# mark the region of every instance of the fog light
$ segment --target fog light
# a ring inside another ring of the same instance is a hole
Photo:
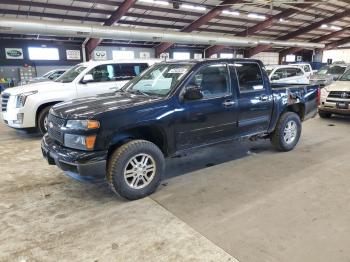
[[[22,113],[18,113],[17,116],[17,120],[14,120],[13,123],[16,124],[23,124],[23,122],[24,114]]]

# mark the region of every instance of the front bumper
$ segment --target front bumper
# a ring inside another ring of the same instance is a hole
[[[42,140],[41,147],[43,156],[47,160],[50,165],[55,165],[64,171],[68,175],[74,178],[81,180],[86,180],[105,177],[106,171],[106,159],[108,152],[106,151],[84,151],[76,150],[64,147],[58,144],[53,140],[46,134]]]
[[[319,107],[319,111],[333,113],[333,114],[350,115],[350,101],[348,100],[344,101],[339,99],[338,101],[333,99],[334,100],[330,101],[325,98],[321,98],[321,102]],[[338,103],[344,103],[348,104],[348,108],[339,108]]]

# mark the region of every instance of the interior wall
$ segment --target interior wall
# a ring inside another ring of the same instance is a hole
[[[96,47],[95,51],[106,51],[107,56],[106,60],[112,60],[113,58],[113,51],[117,50],[128,51],[134,51],[135,55],[135,58],[140,58],[140,53],[143,52],[149,52],[150,54],[150,58],[154,58],[155,56],[155,52],[154,48],[150,48],[134,47],[125,47],[107,46],[100,46]]]
[[[250,57],[254,59],[258,59],[260,60],[266,65],[278,65],[279,63],[279,53],[275,52],[262,52]]]
[[[333,62],[339,61],[343,61],[346,63],[350,63],[350,49],[336,49],[334,50],[327,50],[323,51],[323,55],[322,60],[323,63],[327,63],[328,58],[333,60]]]

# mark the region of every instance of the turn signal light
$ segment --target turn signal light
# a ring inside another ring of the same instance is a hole
[[[98,121],[92,120],[88,120],[87,123],[87,128],[90,129],[98,129],[100,127],[100,123]]]
[[[86,148],[86,149],[91,150],[95,149],[94,148],[96,137],[96,135],[89,135],[91,136],[87,136],[85,140]]]

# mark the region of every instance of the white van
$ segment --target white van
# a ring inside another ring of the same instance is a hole
[[[272,83],[279,83],[298,84],[309,84],[309,78],[308,76],[302,68],[298,66],[284,65],[277,65],[275,66],[268,66],[266,67],[266,71],[268,75],[271,82]]]
[[[36,83],[7,89],[2,94],[1,98],[2,114],[3,120],[8,126],[19,129],[25,129],[36,128],[40,133],[44,134],[47,129],[47,115],[50,108],[57,103],[78,98],[113,92],[119,89],[130,80],[139,74],[151,65],[162,60],[155,59],[151,60],[141,59],[137,60],[107,61],[91,61],[79,64],[69,69],[61,76],[54,81]]]

